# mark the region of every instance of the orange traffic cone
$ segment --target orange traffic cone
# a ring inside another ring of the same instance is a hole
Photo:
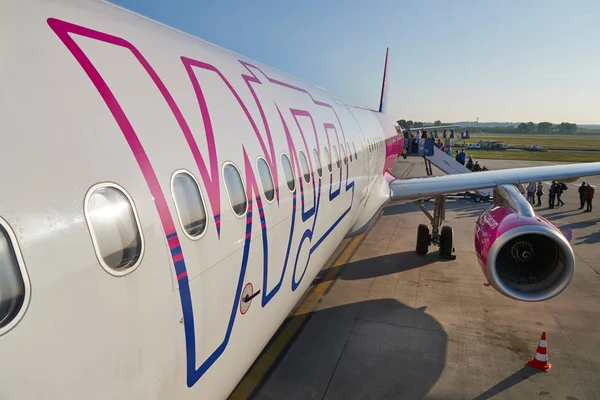
[[[545,372],[549,371],[552,365],[548,361],[547,349],[546,338],[546,334],[547,333],[543,332],[535,354],[533,358],[528,362],[528,365],[534,368]]]

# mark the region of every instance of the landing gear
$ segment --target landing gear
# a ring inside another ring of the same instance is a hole
[[[440,233],[439,242],[439,256],[443,258],[456,258],[452,254],[454,249],[453,248],[453,228],[449,226],[443,226]]]
[[[422,255],[427,254],[429,245],[439,245],[439,256],[443,258],[455,259],[453,244],[453,229],[449,226],[445,226],[441,227],[442,223],[445,219],[445,212],[446,196],[435,196],[434,211],[433,217],[424,206],[421,200],[415,202],[419,207],[430,220],[432,229],[430,234],[428,225],[422,224],[419,225],[417,233],[417,241],[416,250],[417,254]]]
[[[416,254],[423,255],[427,254],[430,240],[429,230],[428,226],[424,224],[420,224],[417,231],[417,235]]]

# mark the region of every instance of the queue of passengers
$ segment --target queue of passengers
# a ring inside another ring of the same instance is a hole
[[[485,166],[481,166],[478,162],[473,160],[472,156],[468,156],[464,149],[456,154],[455,160],[468,169],[473,172],[486,171],[489,169]]]
[[[451,157],[452,155],[452,148],[450,144],[446,145],[438,138],[436,142],[435,141],[435,146],[446,154]]]
[[[527,199],[532,205],[540,207],[542,203],[541,199],[544,194],[544,188],[542,182],[538,180],[537,184],[533,182],[529,183],[526,190],[520,183],[517,186],[519,190]],[[550,186],[548,194],[548,204],[550,209],[566,205],[562,199],[562,195],[568,188],[565,183],[553,180]],[[595,192],[594,188],[588,183],[582,182],[581,186],[578,188],[578,192],[580,200],[580,205],[579,209],[583,209],[585,204],[586,208],[585,212],[592,212],[592,202]],[[537,197],[537,202],[536,204],[535,197]]]

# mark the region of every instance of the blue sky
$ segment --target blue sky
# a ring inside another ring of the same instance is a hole
[[[377,107],[386,46],[390,48],[388,111],[395,119],[458,121],[462,120],[509,121],[600,123],[600,1],[515,0],[491,1],[459,0],[428,0],[416,1],[394,0],[307,0],[303,1],[269,0],[228,0],[216,1],[184,0],[113,0],[114,3],[291,74],[308,83],[324,87],[333,95],[353,104]]]

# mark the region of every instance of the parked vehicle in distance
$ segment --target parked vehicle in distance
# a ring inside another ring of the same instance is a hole
[[[547,149],[540,145],[533,145],[527,150],[532,151],[536,151],[547,152]]]
[[[481,141],[481,140],[476,143],[468,143],[467,145],[467,149],[471,149],[492,150],[506,150],[511,146],[508,144],[497,141]]]

